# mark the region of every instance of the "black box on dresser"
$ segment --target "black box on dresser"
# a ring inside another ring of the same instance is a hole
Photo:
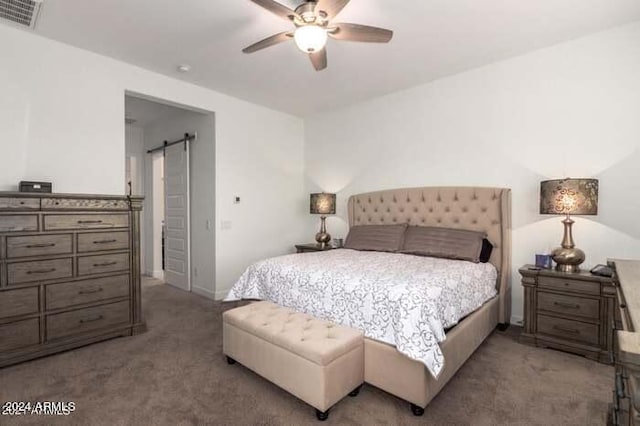
[[[141,197],[69,194],[29,193],[0,192],[0,367],[118,336],[132,335],[144,331],[144,323],[141,316],[140,225]]]

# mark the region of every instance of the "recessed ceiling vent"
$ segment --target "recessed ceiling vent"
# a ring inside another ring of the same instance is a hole
[[[21,25],[33,28],[35,27],[36,22],[42,4],[42,0],[0,0],[0,17]]]

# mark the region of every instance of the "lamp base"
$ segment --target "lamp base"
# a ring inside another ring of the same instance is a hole
[[[580,271],[579,265],[583,263],[586,257],[583,251],[575,247],[569,248],[559,247],[554,249],[552,253],[553,260],[557,263],[556,268],[559,271],[570,273],[575,273]]]
[[[326,221],[325,223],[326,218],[325,216],[321,216],[321,227],[320,232],[317,233],[315,237],[316,241],[324,248],[331,240],[331,236],[330,234],[326,232]]]

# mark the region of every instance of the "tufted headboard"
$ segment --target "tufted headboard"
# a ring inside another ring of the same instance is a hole
[[[421,187],[386,190],[353,195],[349,198],[348,207],[349,225],[407,224],[421,226],[431,226],[466,229],[486,232],[489,240],[494,246],[490,261],[498,271],[498,287],[500,298],[500,310],[499,319],[500,323],[508,323],[510,319],[511,303],[510,275],[511,271],[511,190],[507,188],[465,187]]]

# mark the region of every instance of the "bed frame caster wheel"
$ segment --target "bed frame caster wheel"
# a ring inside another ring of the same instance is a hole
[[[362,386],[363,385],[360,385],[348,394],[351,397],[356,397],[359,393]]]
[[[236,360],[228,356],[225,358],[227,359],[227,363],[230,365],[232,365],[236,363]]]
[[[324,421],[328,419],[329,415],[329,410],[325,411],[324,412],[317,409],[316,410],[316,415],[318,420],[320,421]]]
[[[416,416],[421,416],[423,415],[425,410],[424,409],[423,407],[420,407],[414,404],[411,404],[411,410],[415,417]]]

